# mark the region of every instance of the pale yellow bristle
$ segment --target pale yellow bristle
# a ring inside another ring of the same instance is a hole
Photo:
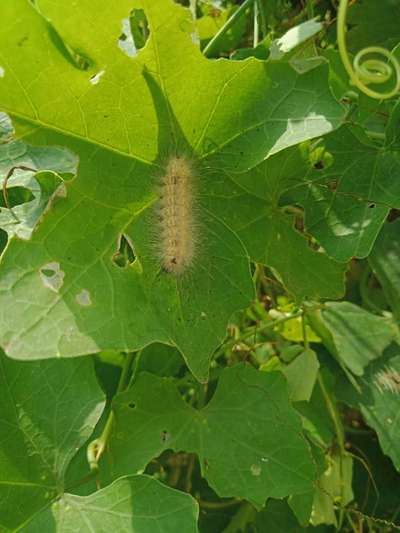
[[[161,180],[159,207],[159,218],[160,222],[159,233],[159,252],[163,269],[168,272],[175,274],[183,274],[192,263],[195,249],[195,231],[193,213],[193,172],[191,164],[185,157],[174,157],[170,159],[166,166],[166,171]]]

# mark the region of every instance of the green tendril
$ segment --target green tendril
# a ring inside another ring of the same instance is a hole
[[[395,55],[383,47],[373,46],[364,48],[357,53],[352,64],[347,50],[345,34],[346,32],[346,20],[348,4],[348,0],[340,0],[337,22],[337,37],[340,56],[352,83],[361,91],[372,98],[379,99],[388,99],[394,96],[400,92],[400,64]],[[379,92],[372,89],[367,85],[372,84],[376,85],[385,83],[390,80],[395,75],[395,85],[389,92]],[[372,54],[383,56],[387,61],[380,59],[365,57]]]

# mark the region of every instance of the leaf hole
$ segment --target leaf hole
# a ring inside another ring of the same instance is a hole
[[[50,289],[56,292],[61,288],[64,282],[65,273],[60,269],[60,264],[57,262],[51,262],[42,266],[39,271],[42,282],[45,287]]]
[[[387,219],[389,223],[395,222],[399,217],[400,219],[400,209],[391,209],[388,216],[388,219]]]
[[[13,208],[13,207],[32,201],[34,197],[33,193],[28,189],[24,187],[20,186],[16,186],[14,187],[7,187],[7,191],[8,203],[9,207]],[[4,196],[0,194],[0,207],[6,207]]]
[[[7,245],[8,237],[7,232],[0,228],[0,256],[3,251],[6,245]]]
[[[171,438],[171,434],[166,430],[162,430],[161,435],[161,441],[164,443],[168,442]]]
[[[376,204],[372,203],[367,206],[371,209],[375,208],[376,206]]]
[[[130,16],[122,21],[122,32],[119,38],[118,45],[129,57],[133,57],[144,47],[148,40],[150,32],[147,18],[143,9],[136,9],[136,8],[131,11]]]
[[[104,75],[105,71],[106,70],[102,69],[96,74],[90,77],[90,80],[89,80],[92,85],[97,85],[99,82],[102,76]]]
[[[112,260],[115,265],[120,268],[125,268],[133,264],[136,260],[136,256],[134,252],[133,245],[129,238],[125,235],[121,234],[118,245],[118,250],[112,255]]]
[[[128,407],[132,409],[135,409],[136,407],[136,403],[134,402],[130,402],[129,404],[128,402]]]
[[[316,147],[311,153],[311,161],[312,167],[316,170],[320,171],[321,170],[325,170],[333,164],[334,160],[334,156],[323,147]]]

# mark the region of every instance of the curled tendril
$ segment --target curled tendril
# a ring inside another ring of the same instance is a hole
[[[359,51],[356,55],[352,64],[347,51],[345,35],[348,0],[340,0],[337,22],[337,33],[339,52],[343,63],[353,84],[361,91],[370,97],[381,100],[391,98],[400,92],[400,64],[394,54],[384,48],[376,46],[367,47]],[[367,85],[372,84],[383,84],[390,80],[395,75],[395,83],[393,88],[386,92],[379,92],[372,89]],[[369,55],[378,55],[382,56],[387,60],[386,62],[382,59],[368,58]]]

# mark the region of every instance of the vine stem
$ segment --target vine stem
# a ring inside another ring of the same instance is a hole
[[[215,49],[222,38],[226,33],[235,23],[242,15],[247,8],[249,6],[254,3],[255,0],[245,0],[235,12],[231,16],[225,23],[208,43],[203,50],[203,54],[207,57],[211,57],[214,53]]]
[[[243,501],[239,499],[232,499],[227,501],[219,502],[214,502],[197,499],[198,502],[200,506],[201,507],[205,509],[214,510],[228,508],[239,504]]]
[[[320,372],[318,372],[317,380],[330,416],[334,425],[336,436],[338,442],[339,448],[340,489],[341,501],[341,505],[339,513],[339,531],[341,530],[345,514],[345,509],[343,505],[344,496],[343,477],[343,457],[346,453],[345,446],[345,437],[342,422],[341,424],[340,416],[333,401],[330,396]],[[307,310],[303,305],[302,312],[302,330],[304,347],[307,351],[309,348],[309,344],[306,327]]]
[[[301,320],[302,328],[303,341],[304,347],[307,351],[309,348],[309,344],[306,327],[306,312],[304,308],[302,310]]]
[[[344,66],[349,76],[351,81],[357,88],[368,96],[372,98],[381,100],[390,98],[396,95],[400,90],[400,64],[394,54],[382,47],[373,46],[364,48],[357,53],[352,64],[349,57],[346,44],[346,21],[348,4],[348,0],[340,0],[337,21],[337,36],[339,52]],[[381,84],[386,82],[393,76],[393,70],[396,77],[393,89],[387,92],[379,92],[369,88],[367,84]],[[365,56],[370,54],[378,54],[385,57],[390,63],[385,62],[381,59],[365,59]]]
[[[253,46],[255,49],[258,45],[259,33],[259,14],[258,9],[259,5],[257,0],[255,0],[254,5],[254,20],[253,41]]]
[[[252,327],[242,335],[240,337],[229,342],[224,345],[224,348],[229,348],[249,338],[253,335],[275,327],[283,323],[296,318],[301,317],[304,311],[298,311],[298,312],[276,319],[265,325],[261,327],[258,326]]]
[[[99,467],[98,464],[101,457],[105,450],[111,433],[113,428],[115,417],[113,410],[111,409],[102,433],[100,437],[89,443],[87,450],[87,458],[89,465],[91,471],[98,471]],[[126,388],[135,353],[129,353],[126,357],[121,373],[117,388],[116,394],[120,393]]]
[[[321,374],[319,372],[317,380],[320,388],[329,413],[333,423],[339,447],[339,459],[340,479],[340,483],[341,505],[339,509],[339,530],[340,532],[343,522],[345,513],[345,509],[343,505],[344,488],[343,485],[343,457],[346,453],[345,446],[345,439],[343,427],[336,407],[332,401]]]

